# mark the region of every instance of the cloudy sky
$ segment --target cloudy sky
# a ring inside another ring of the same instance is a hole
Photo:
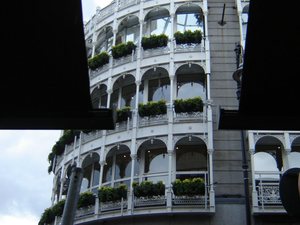
[[[49,165],[47,159],[47,157],[52,147],[58,139],[60,134],[60,130],[53,130],[49,131],[43,130],[16,130],[0,130],[0,201],[0,225],[14,225],[18,224],[27,225],[37,225],[41,215],[45,208],[49,207],[51,203],[51,195],[53,175],[49,175],[47,171]],[[112,1],[110,0],[82,0],[84,21],[88,21],[95,12],[97,6],[104,7]]]

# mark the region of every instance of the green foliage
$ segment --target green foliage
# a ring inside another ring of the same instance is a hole
[[[128,42],[126,43],[122,43],[112,47],[112,55],[114,59],[117,59],[125,56],[130,54],[136,49],[136,45],[132,42]]]
[[[100,67],[108,63],[109,63],[109,57],[108,53],[104,51],[105,52],[102,52],[96,55],[92,58],[88,59],[88,65],[91,70],[95,70]]]
[[[53,206],[49,208],[45,209],[42,215],[38,224],[39,225],[50,224],[54,221],[56,216],[61,217],[63,213],[65,202],[65,200],[61,200]]]
[[[188,30],[183,32],[178,31],[174,33],[174,37],[176,41],[177,44],[189,44],[193,43],[200,44],[202,40],[202,32],[200,30],[196,30],[193,32],[190,30]]]
[[[52,207],[53,214],[56,216],[57,216],[61,217],[63,213],[65,202],[65,200],[62,200],[58,202]]]
[[[142,40],[142,46],[144,50],[149,49],[161,47],[163,47],[167,46],[168,42],[168,36],[164,34],[159,34],[161,35],[150,35],[150,37],[143,37]]]
[[[141,117],[152,116],[163,114],[166,114],[167,110],[166,105],[166,101],[164,100],[159,100],[161,101],[153,102],[149,102],[145,104],[140,103],[138,107],[138,110],[139,114]]]
[[[55,220],[55,216],[53,212],[52,208],[48,208],[46,209],[45,209],[39,221],[38,225],[50,224]]]
[[[81,208],[93,205],[95,204],[95,197],[93,193],[91,192],[83,192],[85,193],[81,193],[79,197],[78,202],[77,208]]]
[[[121,109],[117,109],[117,117],[116,122],[128,121],[127,120],[129,117],[130,119],[132,115],[131,112],[131,107],[125,106],[127,107],[125,107]]]
[[[162,181],[160,181],[155,184],[154,185],[152,181],[144,181],[139,184],[137,183],[133,183],[134,195],[137,197],[147,197],[160,196],[165,195],[165,186]]]
[[[176,99],[174,102],[174,106],[176,114],[177,113],[188,112],[188,113],[193,112],[202,112],[203,110],[203,102],[201,98],[199,97],[193,97],[195,98],[183,99]]]
[[[182,180],[176,179],[175,182],[172,183],[173,187],[173,191],[176,196],[187,196],[204,195],[205,191],[205,184],[203,179],[201,178],[190,178],[192,179],[188,179]]]
[[[113,202],[120,201],[123,197],[123,199],[127,199],[127,186],[124,184],[122,184],[115,188],[106,186],[101,187],[98,191],[98,195],[100,202]]]

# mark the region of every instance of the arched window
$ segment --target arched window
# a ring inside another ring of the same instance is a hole
[[[124,145],[120,145],[111,149],[106,158],[106,163],[104,167],[103,177],[102,181],[103,185],[114,186],[116,187],[120,185],[119,184],[123,183],[127,185],[129,188],[130,184],[131,170],[131,165],[132,163],[130,155],[130,151],[128,147]]]
[[[243,18],[241,18],[242,20],[242,28],[243,38],[245,41],[247,32],[248,19],[249,5],[246,5],[243,9],[241,17]]]
[[[96,194],[99,183],[100,175],[100,167],[99,160],[100,158],[98,154],[94,153],[91,154],[93,155],[88,155],[83,161],[82,165],[83,171],[83,177],[82,181],[81,188],[80,192],[84,192],[88,190],[92,190]]]
[[[111,50],[112,45],[113,41],[113,31],[112,27],[109,26],[102,29],[97,37],[95,52],[95,54],[99,54],[100,52],[107,51],[107,52]]]
[[[165,100],[168,102],[170,99],[170,80],[168,74],[168,72],[163,68],[158,67],[160,68],[154,68],[149,70],[143,75],[142,80],[142,84],[140,87],[140,96],[138,97],[143,97],[144,99],[143,100],[147,102],[148,101],[154,101]],[[148,90],[148,92],[144,94],[144,90]],[[141,102],[141,100],[138,101]]]
[[[176,19],[177,23],[176,25],[177,31],[183,32],[189,30],[193,31],[197,30],[201,30],[203,34],[203,29],[204,25],[202,9],[198,6],[194,4],[186,4],[184,5],[179,7],[176,12]]]
[[[167,9],[161,8],[155,8],[148,13],[145,18],[146,25],[144,28],[146,32],[147,30],[146,34],[151,35],[156,35],[165,34],[169,36],[170,36],[171,32],[171,23],[169,13]]]
[[[153,139],[151,140],[145,141],[140,147],[138,151],[138,161],[141,166],[142,166],[142,170],[140,172],[142,176],[142,180],[149,180],[154,182],[154,183],[158,181],[163,181],[165,184],[167,181],[168,163],[167,150],[166,146],[161,140]]]
[[[207,151],[206,144],[199,138],[191,136],[187,137],[181,139],[177,142],[175,147],[176,155],[176,178],[181,179],[189,178],[194,177],[204,177],[207,172],[208,168],[207,163]]]
[[[131,15],[129,15],[121,21],[118,28],[118,32],[116,42],[116,44],[125,43],[129,41],[133,42],[136,44],[138,43],[139,37],[139,21],[138,17]]]
[[[107,106],[107,97],[108,97],[107,93],[107,89],[106,85],[102,84],[101,83],[100,87],[95,88],[92,92],[91,95],[92,104],[93,108],[106,108]]]
[[[177,86],[177,98],[180,99],[185,99],[200,96],[202,100],[206,99],[205,78],[205,74],[203,68],[198,65],[194,64],[190,64],[188,65],[184,65],[179,68],[176,72]]]

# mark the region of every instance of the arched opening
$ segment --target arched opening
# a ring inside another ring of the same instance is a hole
[[[143,75],[141,84],[139,90],[139,102],[144,102],[164,100],[168,102],[170,101],[170,81],[168,72],[166,69],[159,67],[150,69]]]
[[[140,166],[140,175],[141,181],[147,180],[152,181],[155,183],[159,181],[163,181],[163,183],[167,183],[168,173],[168,161],[167,148],[164,142],[158,139],[151,139],[146,141],[139,147],[137,155],[137,161]]]
[[[72,166],[70,165],[69,164],[65,172],[65,177],[62,190],[62,195],[65,196],[67,195],[67,193],[70,181],[71,175]]]
[[[92,91],[91,96],[92,104],[93,108],[106,108],[107,106],[107,97],[108,97],[107,93],[107,89],[106,85],[102,84],[100,86],[96,88]]]
[[[130,188],[131,166],[132,161],[131,163],[130,149],[125,145],[121,144],[112,148],[109,152],[106,157],[106,161],[103,172],[103,176],[102,181],[103,185],[117,187],[121,184],[126,184],[128,188],[129,186]]]
[[[139,21],[138,17],[133,15],[129,15],[121,21],[118,27],[118,31],[117,35],[116,44],[125,43],[129,41],[133,42],[136,44],[138,43],[139,37],[139,32],[140,28]]]
[[[200,177],[205,179],[207,175],[208,168],[207,161],[207,148],[205,142],[199,138],[193,136],[189,136],[181,139],[177,142],[175,146],[176,158],[176,179],[181,179],[181,180],[185,179],[190,178]]]
[[[291,152],[288,157],[289,157],[289,168],[295,168],[293,167],[300,168],[300,137],[297,137],[293,142],[291,146]]]
[[[100,177],[100,166],[99,162],[100,158],[98,154],[96,153],[92,153],[85,157],[85,158],[82,163],[83,174],[83,178],[81,186],[80,192],[84,192],[88,190],[93,191],[91,192],[97,193]]]
[[[177,95],[177,99],[185,99],[200,96],[202,100],[206,100],[205,75],[204,69],[200,66],[196,64],[185,64],[177,69],[176,74],[177,89],[176,90]]]
[[[247,39],[246,38],[247,31],[248,19],[249,8],[249,4],[248,3],[245,7],[244,5],[244,9],[243,7],[241,18],[242,16],[241,20],[242,18],[242,26],[243,40]]]
[[[133,75],[128,74],[126,75],[120,76],[115,82],[113,86],[113,92],[111,96],[111,100],[110,105],[111,107],[122,108],[126,106],[133,108],[135,107],[136,95],[136,88],[135,79]]]
[[[97,37],[95,52],[95,54],[99,54],[99,53],[104,51],[109,52],[111,50],[113,42],[113,31],[112,27],[108,26],[102,29]]]
[[[204,30],[204,18],[203,13],[201,7],[195,4],[192,4],[188,3],[179,7],[176,11],[176,27],[177,31],[183,32],[189,30],[193,31],[197,30],[201,30],[203,34]]]
[[[147,15],[145,17],[144,33],[149,36],[150,35],[156,35],[165,34],[168,36],[170,36],[171,32],[171,24],[170,15],[168,10],[164,8],[160,8],[158,7],[147,13]]]

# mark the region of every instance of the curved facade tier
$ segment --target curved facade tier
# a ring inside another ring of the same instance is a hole
[[[63,154],[55,156],[52,170],[55,175],[53,187],[52,202],[55,204],[66,197],[71,165],[75,163],[84,170],[81,193],[90,192],[95,193],[96,201],[88,206],[78,209],[76,213],[75,224],[99,224],[103,223],[146,224],[149,218],[154,224],[200,224],[241,224],[246,224],[245,198],[251,199],[250,211],[251,219],[265,224],[269,212],[285,219],[286,213],[281,204],[279,196],[279,178],[283,171],[294,166],[300,166],[294,159],[299,159],[300,132],[246,131],[245,147],[248,151],[247,160],[249,164],[249,196],[245,196],[243,169],[241,131],[218,131],[218,107],[235,108],[239,106],[236,97],[236,84],[231,75],[242,61],[242,55],[245,45],[249,1],[226,0],[226,8],[223,2],[204,0],[115,0],[105,8],[97,10],[95,15],[85,26],[86,45],[90,68],[89,72],[92,103],[95,108],[105,107],[117,109],[117,121],[115,130],[98,130],[80,133],[71,144],[66,145]],[[116,200],[112,197],[107,200],[102,196],[105,190],[117,189],[120,185],[126,188],[126,194]],[[140,194],[146,190],[140,184],[160,184],[153,187],[153,193],[148,195]],[[190,194],[185,193],[181,182],[191,182],[197,191],[193,192],[192,186],[188,186]],[[224,6],[227,10],[225,16],[225,26],[220,23]],[[262,159],[268,160],[270,166],[265,168],[260,164]],[[237,55],[236,47],[241,47],[242,53]],[[59,224],[59,215],[53,223]],[[281,160],[281,168],[278,163],[278,156]],[[161,190],[158,194],[154,190]]]

